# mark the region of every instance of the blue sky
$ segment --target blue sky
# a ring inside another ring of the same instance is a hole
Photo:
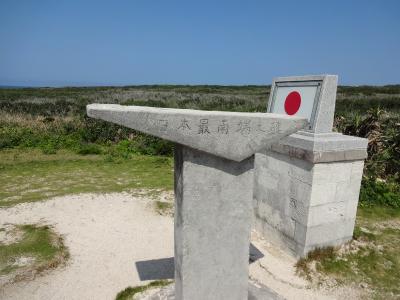
[[[341,84],[383,84],[400,83],[400,1],[305,1],[160,1],[143,0],[139,1],[46,1],[0,0],[0,85],[58,86],[69,85],[184,84],[269,84],[274,76],[330,73],[339,75]]]

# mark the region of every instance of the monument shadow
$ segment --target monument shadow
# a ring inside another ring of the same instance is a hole
[[[154,280],[159,280],[174,279],[174,257],[168,257],[170,258],[165,258],[148,260],[135,262],[136,267],[139,277],[141,281]],[[249,262],[250,264],[256,261],[264,256],[262,252],[251,243],[250,245]]]

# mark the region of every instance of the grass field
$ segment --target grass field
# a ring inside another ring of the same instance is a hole
[[[18,203],[36,201],[62,195],[86,192],[116,192],[139,188],[156,189],[172,189],[173,183],[173,174],[172,159],[168,157],[146,156],[138,155],[128,159],[110,161],[106,155],[78,155],[68,151],[60,151],[56,154],[52,155],[43,154],[40,150],[14,150],[0,151],[0,207],[10,206]]]
[[[56,196],[84,192],[113,192],[142,189],[172,190],[173,185],[172,144],[122,127],[85,117],[85,106],[89,103],[110,103],[212,110],[249,111],[265,112],[269,93],[269,86],[166,86],[153,86],[70,88],[0,89],[0,207],[8,207],[19,203],[43,200]],[[341,283],[353,282],[370,288],[376,298],[399,299],[400,267],[400,84],[381,87],[339,87],[335,116],[335,130],[346,134],[369,138],[368,157],[365,165],[354,241],[339,252],[334,249],[319,250],[298,263],[299,271],[306,275],[313,272],[320,276],[327,276]],[[163,202],[155,202],[155,208],[161,214],[166,214],[172,209]],[[131,288],[120,295],[129,295],[135,292],[136,288]]]

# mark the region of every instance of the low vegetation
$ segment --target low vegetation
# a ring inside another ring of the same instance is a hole
[[[390,113],[379,108],[371,108],[363,115],[355,114],[351,112],[346,116],[340,116],[336,117],[335,124],[336,129],[345,134],[362,137],[368,139],[368,157],[365,163],[360,199],[360,205],[367,206],[382,205],[395,208],[400,208],[400,114],[395,114],[391,116]]]
[[[161,215],[173,215],[174,203],[172,202],[161,201],[157,200],[155,203],[156,211]]]
[[[166,280],[157,280],[159,281],[154,281],[146,285],[141,286],[129,287],[118,293],[116,297],[116,300],[130,300],[134,299],[134,296],[140,293],[142,293],[148,290],[156,288],[163,287],[172,283],[172,281]]]
[[[10,282],[27,278],[32,278],[36,275],[46,270],[55,268],[65,262],[69,256],[67,249],[64,245],[62,237],[56,234],[51,227],[44,225],[26,224],[28,225],[10,225],[0,228],[0,263],[0,277],[1,275],[0,285]]]
[[[19,150],[14,149],[0,152],[0,207],[10,206],[18,203],[35,201],[72,193],[93,192],[114,192],[142,188],[171,190],[173,185],[172,166],[172,158],[166,157],[136,155],[129,159],[125,159],[118,157],[110,157],[106,155],[78,155],[64,150],[52,155],[47,155],[37,150]]]
[[[317,249],[309,253],[307,257],[299,260],[296,265],[299,274],[303,275],[311,281],[318,284],[324,284],[333,280],[333,284],[356,284],[360,287],[366,289],[374,299],[397,299],[400,294],[400,287],[397,282],[400,282],[400,257],[398,252],[400,248],[400,211],[381,207],[375,207],[373,208],[361,208],[359,211],[353,240],[340,248],[336,248],[330,247],[322,249]]]

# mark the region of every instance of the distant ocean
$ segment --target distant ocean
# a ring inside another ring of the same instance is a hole
[[[25,88],[29,88],[29,86],[12,86],[4,85],[0,85],[0,89],[14,89]]]

